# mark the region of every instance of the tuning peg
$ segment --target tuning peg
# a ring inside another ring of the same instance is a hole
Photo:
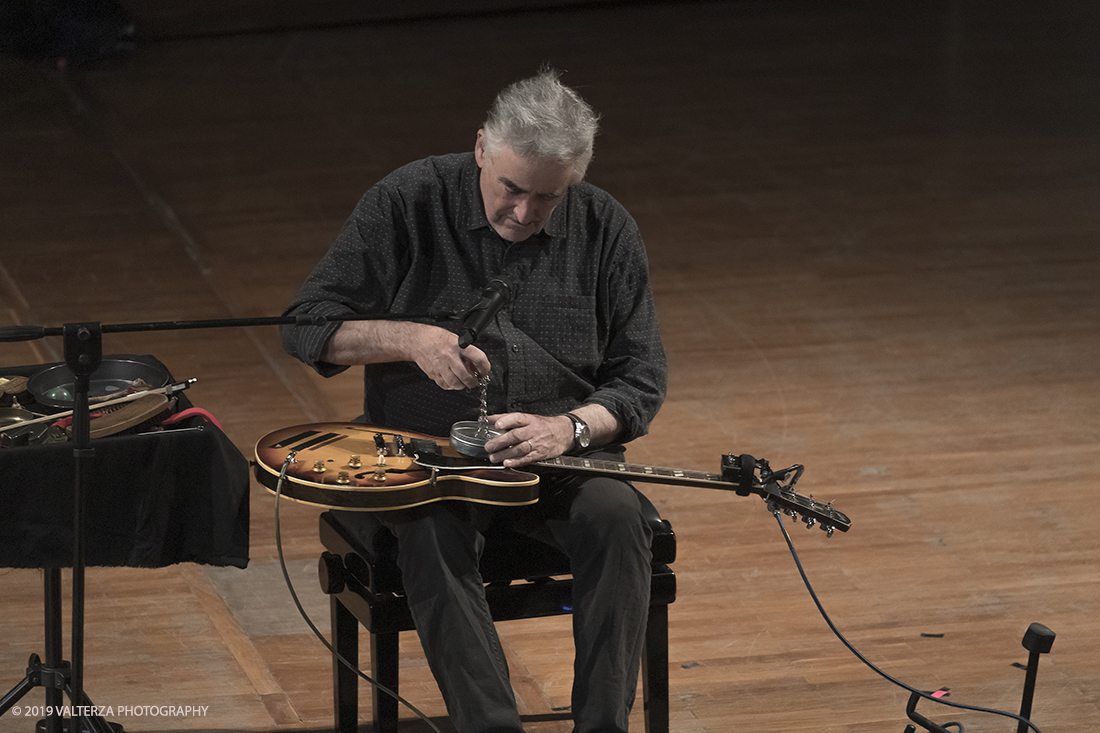
[[[816,523],[816,519],[810,516],[804,516],[803,519],[807,529],[811,529]]]
[[[822,524],[821,523],[820,528],[827,533],[826,534],[827,538],[831,538],[835,531],[835,527],[830,525]]]

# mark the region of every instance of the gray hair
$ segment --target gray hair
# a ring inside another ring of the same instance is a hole
[[[582,180],[593,155],[593,141],[598,128],[598,117],[591,107],[574,91],[560,82],[558,70],[547,68],[532,77],[515,82],[498,94],[483,125],[487,150],[491,155],[503,144],[508,145],[521,158],[542,158],[575,165],[574,182]]]

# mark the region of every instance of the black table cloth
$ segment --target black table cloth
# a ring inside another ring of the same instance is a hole
[[[162,431],[97,438],[90,442],[95,451],[90,481],[86,487],[85,560],[88,566],[162,567],[182,562],[247,567],[249,528],[249,473],[247,460],[217,426],[200,417],[191,417]],[[72,565],[73,493],[75,462],[71,443],[0,448],[0,567],[67,567]],[[0,368],[1,376],[32,374],[50,364]],[[192,405],[180,392],[178,410]],[[108,358],[146,359],[158,363],[152,357],[117,356]]]

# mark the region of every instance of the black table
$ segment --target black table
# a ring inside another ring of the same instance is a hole
[[[85,516],[86,561],[88,566],[162,567],[181,562],[243,567],[248,563],[249,521],[249,473],[247,460],[218,427],[200,417],[192,417],[160,432],[103,437],[92,441],[95,454],[91,483],[87,490],[87,512]],[[74,460],[69,443],[0,448],[0,568],[67,567],[72,563],[73,480]],[[4,375],[28,375],[51,365],[0,368]],[[184,393],[179,393],[179,409],[192,407]]]

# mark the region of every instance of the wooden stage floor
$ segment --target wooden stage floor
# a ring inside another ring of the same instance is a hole
[[[396,166],[424,155],[466,150],[496,89],[550,61],[604,116],[590,179],[626,203],[645,235],[672,377],[666,406],[631,461],[714,471],[725,451],[807,466],[799,488],[835,502],[854,522],[847,535],[792,531],[805,570],[840,631],[877,666],[921,690],[949,687],[951,701],[1018,711],[1027,655],[1020,640],[1031,621],[1049,625],[1058,638],[1040,665],[1033,720],[1044,733],[1100,730],[1100,78],[1099,13],[1094,3],[745,2],[595,4],[567,9],[233,33],[188,33],[186,15],[167,31],[148,2],[150,36],[127,62],[80,70],[0,58],[0,325],[143,321],[278,315],[366,188]],[[674,733],[902,732],[908,695],[865,667],[832,635],[803,586],[774,519],[757,499],[704,490],[645,487],[679,535],[678,599],[671,609],[671,714]],[[99,706],[206,705],[206,715],[113,718],[129,731],[318,731],[332,727],[330,659],[289,602],[275,554],[273,497],[254,484],[251,497],[251,563],[247,570],[184,565],[158,570],[91,568],[88,572],[86,689]],[[190,398],[216,415],[245,455],[263,434],[289,425],[354,418],[361,391],[358,372],[323,381],[283,354],[273,331],[257,329],[108,336],[106,353],[154,354],[178,376],[198,378]],[[569,723],[546,717],[568,706],[572,655],[567,618],[500,625],[529,732],[565,733]],[[41,573],[0,569],[0,692],[22,679],[29,653],[42,651]],[[327,629],[326,600],[316,583],[317,509],[282,507],[287,564],[310,613]],[[444,709],[413,637],[404,635],[403,692],[446,728]],[[1016,730],[1013,721],[920,704],[937,722],[960,720],[969,732]],[[61,357],[58,341],[0,346],[2,365],[45,363]],[[32,718],[0,716],[1,732],[34,730]],[[208,20],[218,4],[201,2],[193,15]]]

